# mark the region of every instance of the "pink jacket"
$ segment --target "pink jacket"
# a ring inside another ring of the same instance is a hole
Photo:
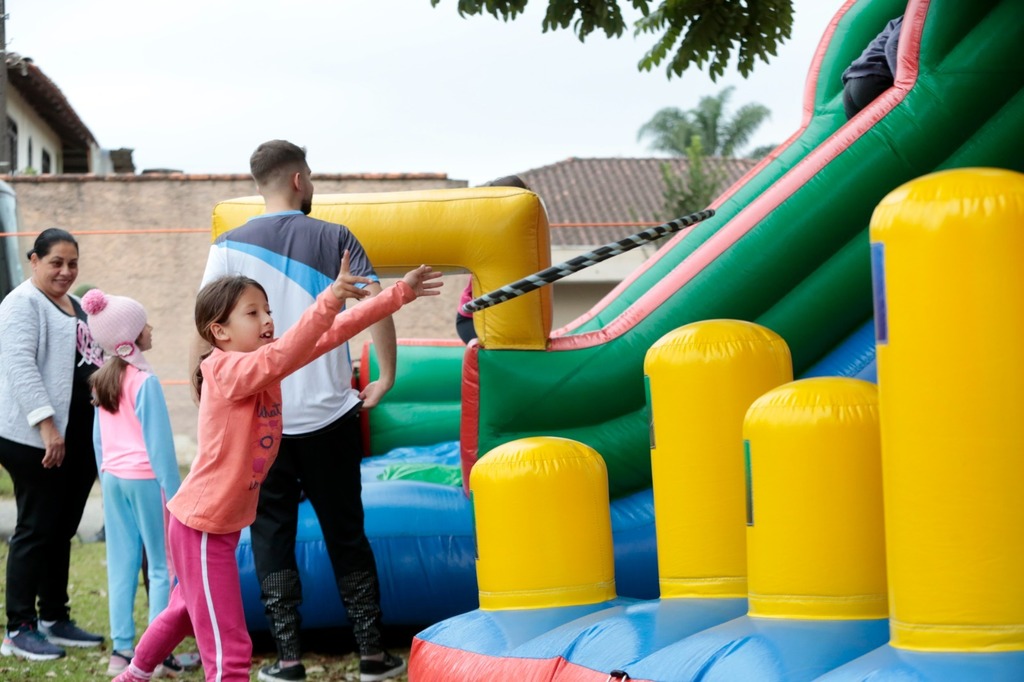
[[[467,284],[460,297],[459,305],[457,309],[458,314],[464,317],[472,318],[472,313],[466,313],[462,311],[462,306],[470,301],[474,299],[472,292],[472,280],[470,279]]]
[[[356,333],[397,311],[402,305],[415,299],[415,292],[402,281],[339,315],[341,302],[329,291],[323,292],[294,326],[273,342],[252,352],[226,352],[216,348],[201,364],[203,383],[199,412],[197,457],[177,493],[168,504],[169,512],[185,525],[199,531],[223,534],[237,531],[251,524],[255,517],[260,486],[278,453],[282,431],[280,381],[285,376],[349,339]]]

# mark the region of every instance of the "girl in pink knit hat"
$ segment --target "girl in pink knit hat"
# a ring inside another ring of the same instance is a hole
[[[134,653],[135,629],[133,610],[144,549],[147,562],[149,617],[150,622],[168,605],[172,574],[167,555],[165,533],[165,504],[178,490],[180,482],[170,420],[161,385],[142,354],[152,348],[152,329],[142,304],[130,298],[110,295],[93,288],[81,299],[93,339],[104,351],[104,364],[90,378],[97,407],[93,438],[103,497],[108,574],[109,618],[113,648],[107,673],[115,676],[126,669]],[[173,672],[180,668],[172,655],[164,662],[162,671]]]

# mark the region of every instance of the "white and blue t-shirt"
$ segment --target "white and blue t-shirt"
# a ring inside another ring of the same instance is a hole
[[[337,278],[343,251],[349,250],[351,274],[379,280],[366,254],[354,235],[346,227],[311,218],[297,210],[252,217],[246,224],[221,235],[212,243],[202,285],[224,275],[243,275],[258,281],[266,290],[278,335],[293,326],[320,293]],[[347,344],[327,353],[285,378],[282,383],[283,409],[283,430],[285,435],[298,435],[312,432],[329,425],[359,404],[358,392],[351,387],[352,371],[349,349]]]

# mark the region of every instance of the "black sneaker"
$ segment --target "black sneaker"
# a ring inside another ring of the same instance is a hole
[[[407,667],[404,660],[385,651],[383,660],[379,661],[362,659],[360,662],[360,682],[377,682],[395,677],[405,672]]]
[[[262,667],[259,671],[258,678],[261,682],[276,682],[280,681],[289,682],[303,682],[306,678],[306,672],[303,664],[301,663],[285,667],[281,667],[281,662],[277,660],[274,664]]]
[[[12,655],[28,660],[37,661],[54,660],[65,656],[65,650],[48,641],[37,629],[34,624],[23,624],[16,630],[8,631],[0,647],[0,654],[7,657]]]
[[[75,647],[90,647],[99,646],[104,640],[103,636],[87,632],[78,627],[73,620],[67,620],[52,621],[48,626],[46,621],[39,621],[39,632],[47,638],[52,644]]]
[[[162,663],[157,665],[152,675],[153,678],[175,678],[184,672],[184,668],[172,653]]]

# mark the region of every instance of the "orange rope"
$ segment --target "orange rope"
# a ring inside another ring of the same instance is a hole
[[[202,233],[209,234],[210,228],[153,228],[151,229],[117,229],[85,231],[77,231],[72,234],[76,237],[95,235],[124,235],[147,234],[165,234],[178,233],[182,234],[197,233]],[[2,232],[0,236],[9,237],[32,237],[37,236],[40,232],[20,232],[10,233]]]
[[[210,228],[152,228],[148,229],[113,229],[78,231],[73,232],[75,237],[99,235],[139,235],[162,234],[210,234]],[[551,223],[550,228],[623,227],[652,227],[661,224],[656,222],[567,222],[565,223]],[[0,232],[0,237],[36,237],[40,232]]]

